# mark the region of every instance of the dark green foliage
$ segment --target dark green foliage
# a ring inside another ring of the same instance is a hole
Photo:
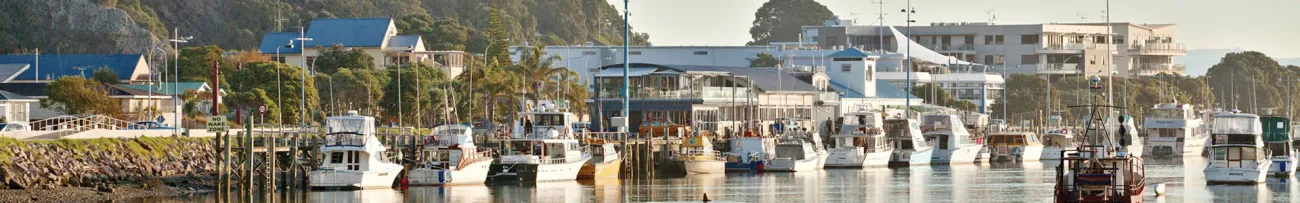
[[[233,81],[238,81],[222,87],[228,87],[230,91],[239,92],[251,92],[255,89],[261,89],[265,91],[268,98],[275,98],[277,87],[277,74],[282,87],[281,91],[282,99],[271,99],[278,100],[283,114],[285,123],[297,123],[300,119],[302,101],[301,96],[302,88],[306,88],[306,109],[313,111],[319,110],[319,97],[313,80],[303,81],[302,73],[300,68],[279,63],[267,62],[254,62],[246,65],[243,70],[228,72],[226,79]]]
[[[315,58],[313,62],[310,62],[316,70],[326,74],[332,74],[340,69],[372,69],[374,66],[374,59],[364,51],[360,49],[347,49],[339,45],[335,45],[330,49],[323,51],[320,56]]]
[[[766,52],[761,52],[757,54],[756,59],[751,62],[749,67],[774,67],[780,64],[781,62],[775,58],[770,54]]]
[[[122,118],[123,113],[119,100],[108,97],[109,89],[107,85],[88,79],[80,77],[61,77],[50,83],[46,90],[47,99],[41,100],[40,107],[51,109],[65,114],[72,115],[90,114],[97,115],[105,115],[117,118]]]
[[[1297,99],[1295,95],[1300,92],[1300,66],[1281,66],[1271,58],[1259,52],[1248,51],[1237,53],[1229,53],[1220,62],[1209,69],[1206,74],[1211,89],[1209,94],[1218,95],[1214,102],[1225,109],[1238,109],[1244,112],[1257,113],[1265,113],[1264,109],[1275,108],[1274,114],[1285,114],[1287,108],[1294,110],[1300,107],[1293,104]]]
[[[798,40],[798,36],[801,32],[801,26],[820,25],[826,20],[830,19],[834,14],[825,6],[813,0],[770,0],[762,5],[755,13],[755,19],[749,32],[753,40],[747,43],[747,45],[766,45],[772,42],[788,42]]]
[[[96,70],[95,70],[92,76],[93,80],[101,83],[108,84],[117,84],[121,83],[116,73],[110,69],[106,67],[102,67]]]
[[[914,95],[925,100],[927,103],[961,110],[972,111],[978,110],[978,106],[968,101],[956,99],[948,93],[949,92],[936,87],[932,83],[920,86],[914,87],[911,92]],[[940,90],[938,91],[932,91],[934,90]]]
[[[466,28],[461,26],[458,21],[449,18],[437,19],[425,14],[416,14],[407,16],[396,22],[396,28],[404,34],[411,34],[420,35],[423,39],[427,50],[464,50],[468,35]]]

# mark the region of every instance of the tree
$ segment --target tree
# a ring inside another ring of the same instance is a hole
[[[751,62],[749,67],[773,67],[777,66],[782,63],[770,54],[766,52],[761,52],[757,54],[757,58]]]
[[[801,26],[820,25],[826,20],[830,19],[834,14],[825,6],[813,0],[770,0],[765,3],[756,11],[753,25],[749,31],[753,40],[747,43],[747,45],[766,45],[772,42],[782,42],[797,41],[800,33],[802,33]]]
[[[113,70],[106,67],[102,67],[94,71],[92,75],[93,80],[101,83],[108,84],[117,84],[121,83],[117,74]]]
[[[185,82],[206,82],[209,84],[215,84],[220,81],[225,87],[224,78],[219,81],[212,81],[212,68],[213,64],[223,61],[222,53],[226,52],[219,47],[212,45],[206,46],[182,48],[179,60],[179,65],[180,81]],[[222,72],[227,74],[235,71],[234,67],[230,64],[219,64]],[[174,74],[172,69],[165,69],[165,75]]]
[[[351,110],[357,110],[366,115],[381,115],[383,112],[379,105],[382,100],[385,93],[384,87],[388,85],[389,78],[388,71],[384,70],[356,69],[357,70],[345,69],[340,69],[332,75],[328,76],[326,80],[321,80],[319,76],[317,81],[322,83],[321,88],[318,88],[320,95],[324,95],[331,100],[327,104],[332,112]]]
[[[385,93],[380,105],[385,110],[387,117],[393,120],[400,116],[403,125],[420,124],[429,124],[436,121],[428,119],[441,116],[440,112],[433,109],[441,106],[445,101],[441,95],[432,95],[434,88],[442,89],[442,83],[446,81],[445,74],[440,70],[424,64],[412,64],[414,65],[395,66],[389,68],[390,82],[382,89]],[[400,76],[401,84],[397,83]]]
[[[333,47],[321,53],[319,57],[315,58],[316,61],[308,63],[314,64],[314,68],[321,73],[332,74],[336,72],[340,69],[373,69],[374,65],[374,59],[363,50],[346,48],[336,43]]]
[[[936,87],[932,83],[912,88],[912,94],[924,99],[927,103],[961,110],[972,111],[977,110],[978,106],[968,101],[955,99],[947,91]],[[940,90],[938,91],[932,91],[934,90]]]
[[[448,18],[436,19],[426,14],[417,14],[404,17],[399,21],[397,21],[396,27],[404,34],[410,34],[419,35],[423,38],[426,48],[432,50],[465,50],[465,44],[468,39],[468,32],[454,18]]]
[[[993,104],[988,108],[991,115],[995,118],[1009,119],[1014,121],[1025,120],[1035,120],[1040,122],[1047,104],[1047,80],[1032,75],[1020,74],[1013,74],[1007,78],[1004,91],[1005,91],[1006,99],[999,95],[991,95],[996,98]],[[1054,111],[1061,111],[1067,108],[1060,102],[1062,97],[1061,88],[1052,89],[1052,102],[1051,106]],[[1003,118],[1004,105],[1006,113],[1010,118]]]
[[[104,115],[117,118],[123,117],[122,107],[118,100],[109,97],[109,86],[89,79],[78,77],[61,77],[48,85],[46,91],[47,99],[41,101],[42,108],[52,109],[61,113],[72,115],[85,114]]]
[[[301,68],[274,62],[253,62],[246,65],[243,70],[234,71],[229,74],[228,79],[232,81],[240,81],[227,86],[229,91],[240,93],[251,92],[255,89],[261,89],[268,93],[267,95],[277,102],[283,111],[283,123],[295,123],[303,119],[301,115],[303,111],[301,107],[304,103],[309,111],[320,111],[320,99],[313,80],[303,80]],[[277,87],[277,73],[282,84],[281,90],[282,98],[275,98]],[[280,121],[280,119],[268,114],[266,121]],[[306,90],[306,102],[302,101],[302,92]]]

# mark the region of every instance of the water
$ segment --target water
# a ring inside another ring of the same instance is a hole
[[[792,173],[780,173],[708,175],[694,175],[658,178],[650,180],[613,180],[550,182],[526,185],[509,184],[470,185],[445,187],[412,187],[405,190],[328,191],[282,193],[273,199],[278,202],[643,202],[699,202],[705,193],[716,202],[766,202],[781,203],[804,202],[1050,202],[1052,198],[1056,161],[995,164],[982,163],[954,166],[922,166],[894,169],[883,168],[867,169],[837,169]],[[1206,163],[1204,158],[1182,159],[1148,159],[1146,170],[1148,186],[1143,193],[1147,202],[1288,202],[1300,199],[1300,189],[1295,178],[1271,177],[1266,184],[1252,185],[1205,185],[1202,170]],[[219,199],[214,194],[188,197],[156,198],[141,199],[133,202],[214,202]],[[1167,188],[1164,195],[1156,196],[1151,187],[1164,182]],[[258,198],[255,202],[268,202]]]

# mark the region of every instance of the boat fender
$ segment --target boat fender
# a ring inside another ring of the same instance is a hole
[[[1160,196],[1164,194],[1165,192],[1166,186],[1165,188],[1165,183],[1158,183],[1160,184],[1155,184],[1153,187],[1153,191],[1155,192],[1156,196]]]

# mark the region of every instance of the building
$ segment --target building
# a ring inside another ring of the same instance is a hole
[[[177,83],[169,82],[154,84],[127,84],[119,85],[120,87],[138,91],[139,92],[145,92],[149,95],[154,95],[175,96],[193,91],[197,94],[199,98],[210,98],[210,93],[213,89],[205,82],[181,82]],[[161,112],[173,112],[175,106],[184,106],[176,101],[174,97],[160,101],[159,107]],[[213,105],[211,100],[204,99],[197,101],[196,110],[202,112],[209,112]],[[223,103],[223,99],[226,95],[226,91],[223,89],[218,92],[217,104]]]
[[[117,74],[119,80],[125,83],[146,83],[149,79],[149,65],[142,54],[106,54],[102,55],[92,54],[42,54],[40,55],[0,55],[0,78],[0,82],[7,83],[46,82],[62,77],[69,76],[90,78],[97,69],[108,68]]]
[[[119,100],[121,105],[122,111],[128,120],[156,120],[157,116],[163,117],[166,123],[175,127],[174,111],[177,107],[170,107],[161,105],[164,101],[171,100],[171,96],[156,94],[151,94],[147,92],[124,87],[120,85],[106,85],[106,89],[109,97]],[[46,90],[50,83],[0,83],[0,90],[5,92],[23,96],[32,99],[43,100],[48,98]],[[49,108],[37,105],[36,108],[30,108],[29,116],[27,120],[10,120],[13,121],[34,121],[66,115],[57,111],[53,108]]]
[[[271,55],[273,60],[302,67],[314,67],[314,59],[323,53],[333,50],[334,45],[340,46],[345,50],[362,50],[374,60],[374,68],[383,70],[390,66],[426,61],[434,63],[435,67],[443,68],[452,78],[463,72],[465,53],[460,51],[427,51],[423,39],[417,35],[399,35],[391,18],[330,18],[328,19],[314,19],[304,33],[294,32],[273,32],[265,34],[258,48],[260,52]],[[297,38],[307,38],[311,40],[301,41]]]
[[[1176,25],[1170,24],[1098,23],[1046,24],[998,25],[986,23],[933,23],[928,26],[895,27],[887,26],[858,25],[837,18],[826,21],[822,26],[804,26],[800,44],[814,44],[823,49],[833,49],[848,47],[906,53],[908,41],[897,40],[909,32],[912,51],[930,50],[965,61],[990,65],[999,69],[1005,68],[1009,73],[1084,75],[1104,74],[1108,61],[1106,51],[1109,47],[1114,57],[1115,71],[1124,76],[1148,76],[1163,73],[1185,75],[1184,65],[1172,63],[1173,56],[1185,55],[1185,47],[1174,39]],[[1106,39],[1108,26],[1115,37],[1109,43]],[[942,64],[942,61],[931,61]]]
[[[30,120],[30,112],[31,105],[40,101],[32,98],[6,91],[0,91],[0,119],[2,119],[6,122],[25,122]]]

